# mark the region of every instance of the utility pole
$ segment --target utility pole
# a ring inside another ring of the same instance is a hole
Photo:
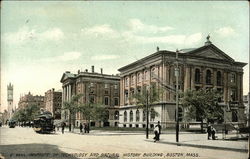
[[[179,52],[177,48],[176,53],[176,65],[175,69],[176,83],[176,142],[179,142],[179,119],[178,114],[179,116],[179,108],[178,103],[179,105],[178,101],[179,103],[179,95],[178,91],[179,87],[178,89],[179,85],[179,80],[178,82],[179,78],[178,80],[179,74],[178,59],[178,52]]]
[[[149,106],[148,101],[149,91],[148,93],[148,88],[145,89],[147,89],[146,92],[146,139],[148,139],[149,133],[149,128],[148,130],[149,124],[149,107],[148,109]]]

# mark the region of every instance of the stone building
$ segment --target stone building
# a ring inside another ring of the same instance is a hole
[[[94,72],[94,65],[90,73],[86,68],[85,72],[80,72],[79,70],[77,74],[70,73],[68,71],[63,74],[61,81],[63,90],[62,97],[62,102],[70,101],[73,95],[81,94],[83,95],[80,100],[83,104],[87,104],[92,103],[100,104],[108,108],[108,121],[102,122],[104,121],[92,121],[90,126],[118,126],[119,116],[119,110],[118,110],[120,103],[120,94],[119,87],[120,77],[117,75],[111,75],[103,74],[103,70],[101,68],[101,73]],[[76,113],[73,118],[75,126],[79,126],[80,122],[85,122],[83,117],[81,113]],[[62,111],[62,119],[68,121],[69,117],[68,111]]]
[[[20,97],[18,104],[18,108],[21,109],[22,109],[30,105],[36,105],[40,107],[40,108],[44,108],[45,105],[44,100],[44,96],[38,95],[33,96],[30,92],[29,93],[24,95]]]
[[[62,98],[62,92],[58,91],[55,91],[53,87],[51,90],[46,91],[48,92],[45,92],[44,102],[45,100],[45,110],[46,110],[52,113],[53,117],[55,118],[53,119],[60,120],[61,118],[61,114]]]
[[[180,50],[178,60],[180,73],[179,74],[179,83],[178,87],[181,91],[185,91],[188,89],[195,89],[197,90],[202,88],[207,89],[214,88],[221,92],[223,96],[221,105],[224,109],[224,120],[228,122],[244,122],[243,92],[243,67],[247,64],[236,61],[214,45],[213,45],[208,36],[205,45],[198,48],[190,49],[184,49]],[[130,98],[134,93],[140,91],[148,85],[153,84],[158,88],[162,88],[162,83],[172,88],[176,89],[176,78],[174,73],[176,65],[176,52],[161,50],[157,46],[157,52],[143,58],[119,69],[121,78],[120,83],[120,105],[120,114],[119,127],[145,127],[146,114],[142,109],[138,109]],[[170,90],[165,90],[160,96],[160,102],[154,105],[154,109],[160,114],[157,116],[150,114],[150,127],[154,126],[159,121],[161,121],[163,127],[171,127],[175,125],[175,107],[176,103],[175,101],[176,97],[174,92]],[[185,112],[181,107],[180,112]],[[197,119],[198,122],[201,119]]]

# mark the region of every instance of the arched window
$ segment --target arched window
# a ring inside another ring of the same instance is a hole
[[[200,83],[200,69],[195,69],[195,83]]]
[[[133,122],[133,111],[131,109],[130,114],[130,122]]]
[[[146,113],[143,109],[143,121],[146,121]]]
[[[127,112],[125,110],[124,115],[124,122],[127,122]]]
[[[141,82],[141,74],[139,72],[137,76],[137,81],[138,83]]]
[[[140,119],[140,113],[138,109],[136,112],[136,121],[138,122]]]
[[[217,73],[217,84],[218,86],[222,85],[222,79],[221,72],[219,70]]]
[[[114,115],[114,119],[117,120],[119,120],[119,111],[115,111]]]
[[[211,72],[212,71],[208,70],[206,72],[206,84],[211,84]]]

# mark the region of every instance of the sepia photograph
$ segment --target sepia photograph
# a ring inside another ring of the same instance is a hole
[[[68,0],[62,1],[13,1],[2,0],[0,4],[1,14],[0,87],[0,159],[250,159],[250,148],[249,69],[249,1],[243,1],[72,1]]]

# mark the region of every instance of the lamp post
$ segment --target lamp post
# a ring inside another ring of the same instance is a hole
[[[176,53],[176,65],[175,69],[176,83],[176,142],[179,142],[179,119],[178,114],[179,116],[179,105],[178,107],[179,101],[178,101],[179,99],[179,95],[178,91],[179,87],[178,89],[179,85],[179,80],[178,82],[179,78],[178,80],[179,74],[178,59],[178,52],[179,52],[177,48]]]
[[[149,109],[148,106],[149,108],[148,100],[149,92],[148,91],[148,87],[145,89],[147,89],[146,92],[146,139],[148,139],[149,135]]]

